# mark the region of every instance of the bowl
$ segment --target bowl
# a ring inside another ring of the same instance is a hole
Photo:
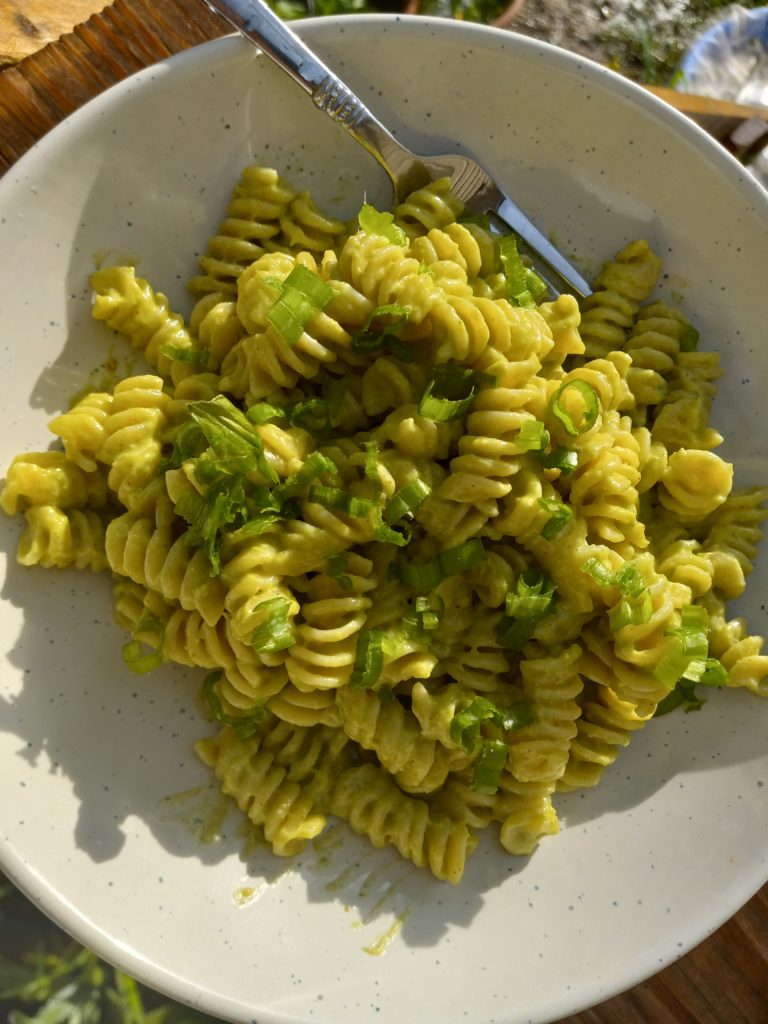
[[[282,1024],[407,1019],[445,1024],[542,1024],[597,1003],[647,977],[689,950],[743,905],[767,878],[768,704],[746,691],[714,692],[701,712],[674,712],[641,731],[598,786],[557,800],[563,828],[528,857],[511,857],[483,838],[458,886],[450,886],[336,825],[288,862],[252,842],[192,749],[212,728],[198,710],[199,671],[165,666],[144,677],[129,673],[120,654],[125,637],[113,622],[109,579],[98,573],[28,569],[14,562],[20,524],[4,516],[0,747],[4,809],[0,864],[13,880],[60,925],[88,947],[155,989],[226,1020]],[[768,197],[745,171],[701,130],[641,88],[578,56],[501,30],[428,18],[377,15],[307,20],[296,29],[414,151],[471,151],[588,276],[633,239],[644,238],[665,260],[661,294],[682,307],[701,332],[702,348],[720,350],[724,375],[712,413],[739,485],[768,479],[763,411],[767,372]],[[185,286],[244,165],[266,163],[340,217],[354,216],[363,199],[384,208],[390,199],[384,174],[260,53],[238,37],[226,37],[146,69],[88,104],[45,137],[0,182],[0,237],[6,258],[0,281],[6,340],[0,353],[5,421],[0,462],[5,469],[16,452],[48,448],[47,423],[84,389],[97,389],[116,372],[136,372],[137,359],[91,317],[90,273],[99,262],[129,260],[184,313],[193,304]],[[765,623],[766,563],[760,555],[745,598],[733,606],[759,632]]]

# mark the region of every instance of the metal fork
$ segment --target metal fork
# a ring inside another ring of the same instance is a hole
[[[496,233],[514,233],[523,243],[522,248],[555,295],[565,290],[583,298],[591,293],[590,286],[572,265],[474,160],[461,154],[429,156],[417,155],[401,145],[365,105],[262,0],[203,0],[206,4],[266,53],[310,95],[317,107],[343,128],[373,156],[389,175],[398,200],[430,181],[445,177],[450,179],[452,191],[470,213],[487,215]]]

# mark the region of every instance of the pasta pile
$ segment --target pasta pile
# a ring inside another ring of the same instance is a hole
[[[699,707],[707,686],[738,687],[768,695],[768,658],[742,619],[727,620],[725,603],[743,592],[761,534],[767,488],[732,490],[732,466],[712,451],[723,439],[708,421],[720,366],[680,311],[654,298],[661,263],[644,241],[634,241],[604,266],[582,307],[569,294],[547,301],[540,281],[506,240],[463,213],[444,180],[415,192],[389,215],[366,205],[353,225],[330,218],[268,167],[246,168],[190,285],[196,299],[188,324],[131,266],[102,267],[92,276],[94,317],[130,340],[149,368],[104,392],[88,394],[50,424],[59,446],[13,460],[0,497],[4,512],[26,517],[17,557],[24,564],[112,573],[117,621],[130,633],[123,656],[140,673],[167,661],[206,669],[201,704],[220,731],[196,744],[198,754],[279,855],[294,855],[336,815],[378,847],[389,845],[439,878],[457,884],[480,831],[493,823],[505,851],[525,855],[559,829],[554,794],[595,784],[635,733],[672,706]]]

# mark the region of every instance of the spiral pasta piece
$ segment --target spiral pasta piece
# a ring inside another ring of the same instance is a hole
[[[127,512],[112,519],[106,528],[105,549],[111,570],[159,593],[167,601],[179,601],[181,607],[189,611],[199,611],[207,624],[214,625],[222,615],[225,601],[225,589],[222,580],[211,576],[209,563],[202,549],[192,547],[184,540],[184,534],[176,535],[172,519],[172,506],[166,497],[151,514]]]
[[[581,693],[583,685],[577,666],[581,651],[579,644],[574,644],[557,656],[533,656],[533,651],[520,662],[523,696],[531,705],[536,721],[514,733],[509,747],[508,760],[510,771],[515,778],[523,782],[556,782],[563,774],[569,755],[571,741],[577,732],[576,722],[581,712],[577,699]]]
[[[47,452],[31,453],[16,456],[9,467],[0,496],[0,506],[6,514],[13,515],[30,507],[39,506],[52,506],[63,509],[80,508],[101,508],[106,504],[107,496],[106,482],[100,472],[85,471],[77,463],[70,461],[64,452],[53,450]]]
[[[124,379],[116,385],[108,416],[104,422],[104,440],[98,451],[98,460],[109,467],[108,482],[110,490],[115,493],[124,507],[132,511],[141,511],[153,503],[157,493],[158,472],[162,458],[163,434],[167,424],[166,412],[170,402],[169,396],[164,392],[161,378],[148,374]]]
[[[418,719],[396,699],[384,700],[375,691],[347,687],[337,692],[337,702],[341,711],[342,727],[347,734],[365,749],[374,751],[380,763],[393,777],[402,790],[414,793],[430,793],[444,782],[450,770],[464,765],[470,758],[460,752],[448,750],[438,743],[422,735]]]
[[[108,564],[105,549],[105,524],[101,514],[91,509],[74,509],[64,510],[52,505],[33,505],[25,511],[26,526],[19,541],[17,556],[20,564],[62,569],[70,567],[98,572],[106,569]]]
[[[347,569],[345,573],[346,586],[324,575],[318,575],[313,579],[307,599],[301,605],[302,623],[295,629],[295,643],[289,650],[286,667],[289,676],[296,689],[304,691],[336,689],[347,684],[355,664],[358,637],[366,621],[366,614],[372,603],[368,593],[375,585],[375,581]],[[365,564],[359,567],[365,571]]]
[[[638,486],[641,480],[639,447],[632,432],[630,420],[613,411],[604,414],[601,429],[590,432],[575,448],[579,453],[579,465],[571,477],[569,494],[571,505],[587,526],[587,536],[590,541],[606,544],[626,558],[631,558],[636,550],[644,548],[647,544],[643,524],[639,517],[639,499]]]
[[[95,319],[104,321],[112,329],[125,335],[136,349],[142,353],[150,366],[175,384],[195,372],[196,345],[181,316],[173,311],[166,296],[154,290],[147,280],[136,276],[135,269],[130,265],[98,269],[91,277],[94,296],[92,312]]]
[[[375,847],[395,846],[401,855],[420,867],[428,867],[436,878],[458,884],[462,877],[467,857],[476,846],[476,840],[465,823],[456,823],[447,818],[431,815],[428,803],[403,793],[384,771],[372,763],[348,768],[341,773],[332,792],[329,804],[331,812],[349,823],[357,833],[366,835]]]
[[[710,557],[727,556],[737,561],[744,577],[748,576],[752,570],[757,557],[759,545],[764,533],[762,525],[768,515],[765,505],[768,500],[768,488],[761,487],[735,489],[718,506],[705,521],[706,531],[704,547]]]
[[[665,399],[659,404],[652,428],[653,439],[663,443],[671,453],[679,448],[711,450],[721,444],[724,438],[715,428],[709,425],[709,417],[717,381],[722,375],[718,353],[681,351],[678,355],[674,374],[669,381],[669,389]]]
[[[565,770],[558,780],[557,789],[567,791],[597,785],[602,778],[605,768],[614,763],[621,749],[629,745],[632,735],[647,724],[652,714],[639,714],[637,704],[620,699],[610,687],[595,684],[588,681],[580,701],[581,713],[577,723],[576,735],[571,742]]]
[[[604,265],[596,280],[594,292],[584,300],[581,327],[581,332],[587,358],[605,357],[609,352],[623,349],[631,330],[634,317],[640,305],[649,298],[657,282],[660,273],[661,263],[645,241],[639,240],[626,247],[615,258]]]
[[[68,411],[54,418],[49,425],[50,431],[62,440],[67,459],[86,472],[93,472],[98,468],[97,454],[104,438],[104,426],[112,401],[112,395],[103,391],[86,394]]]
[[[267,719],[265,727],[246,739],[240,739],[234,729],[226,727],[215,737],[197,742],[195,749],[202,760],[213,769],[225,794],[232,797],[254,825],[261,826],[276,856],[291,856],[300,851],[307,840],[319,835],[328,823],[324,811],[333,780],[344,755],[344,743],[337,730],[318,732]],[[325,730],[321,725],[313,730]]]
[[[680,352],[680,340],[691,327],[686,318],[681,312],[663,302],[655,302],[639,310],[623,350],[631,356],[632,366],[628,374],[628,382],[637,406],[655,406],[665,399],[669,386],[667,382],[674,371]]]
[[[214,235],[208,240],[206,252],[199,260],[202,273],[192,278],[188,286],[195,293],[234,295],[236,291],[236,282],[243,270],[275,245],[275,239],[280,231],[280,221],[297,195],[272,168],[250,166],[244,169],[227,206],[225,218]]]
[[[286,211],[280,218],[280,234],[277,241],[291,251],[305,251],[323,253],[327,250],[338,248],[346,231],[345,222],[324,215],[317,207],[309,193],[305,191],[298,194],[291,202]]]
[[[394,209],[394,223],[403,229],[411,240],[434,229],[440,229],[456,221],[463,208],[463,204],[452,195],[449,178],[440,178],[421,188],[412,192]]]
[[[671,454],[661,479],[658,493],[660,502],[677,517],[681,523],[701,521],[723,504],[730,493],[733,479],[733,466],[712,452],[681,448]]]
[[[246,330],[237,314],[237,304],[234,296],[225,296],[219,292],[209,292],[201,297],[192,309],[189,320],[189,330],[200,348],[208,353],[208,368],[218,370],[228,354],[246,334]]]

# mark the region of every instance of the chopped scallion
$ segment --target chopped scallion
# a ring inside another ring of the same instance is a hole
[[[419,414],[436,422],[447,422],[461,417],[467,412],[475,398],[479,385],[490,380],[487,376],[455,363],[446,363],[436,366],[419,403],[418,410]]]
[[[630,562],[625,563],[620,570],[612,570],[596,557],[591,557],[581,567],[582,571],[591,576],[601,587],[617,589],[626,596],[632,598],[638,598],[646,589],[646,585],[639,570],[635,564]]]
[[[472,785],[472,789],[479,793],[487,795],[494,795],[498,790],[507,759],[507,747],[502,741],[493,739],[484,739],[474,766]]]
[[[516,440],[516,444],[519,449],[523,451],[541,451],[546,448],[549,443],[549,433],[543,423],[535,419],[531,419],[524,422],[519,432]]]
[[[292,626],[291,615],[291,603],[287,598],[275,597],[256,605],[254,612],[262,608],[266,615],[265,621],[255,629],[251,637],[251,645],[255,651],[262,653],[279,651],[286,649],[295,643]]]
[[[507,282],[507,298],[515,305],[529,308],[535,306],[538,302],[547,292],[547,285],[540,276],[523,262],[519,252],[516,239],[510,235],[499,238],[499,247],[501,260]]]
[[[409,515],[423,503],[431,492],[430,486],[420,478],[414,478],[394,494],[385,507],[383,515],[386,522],[391,525]]]
[[[197,349],[190,347],[187,348],[165,344],[160,347],[159,354],[175,361],[190,363],[201,369],[208,365],[210,354],[209,350],[205,349]]]
[[[353,688],[370,688],[376,683],[380,676],[383,668],[384,654],[382,646],[384,637],[384,629],[365,629],[359,635],[357,643],[355,664],[348,685]]]
[[[284,341],[292,346],[300,339],[309,320],[324,309],[334,294],[332,286],[307,268],[299,264],[293,268],[284,281],[280,295],[267,314],[267,319]]]
[[[538,504],[551,515],[542,528],[541,535],[545,540],[552,540],[562,531],[573,518],[573,510],[557,498],[538,498]]]
[[[370,514],[374,506],[371,500],[353,496],[342,489],[328,486],[313,485],[309,487],[308,501],[319,504],[328,509],[339,509],[356,518],[364,518]]]
[[[559,470],[563,474],[568,474],[572,472],[577,468],[579,463],[577,450],[559,446],[549,452],[543,451],[536,453],[539,459],[543,468]]]
[[[372,205],[365,203],[358,214],[358,222],[361,230],[367,233],[382,236],[394,244],[402,246],[406,245],[408,240],[405,231],[394,223],[394,215],[390,212],[376,210]]]

